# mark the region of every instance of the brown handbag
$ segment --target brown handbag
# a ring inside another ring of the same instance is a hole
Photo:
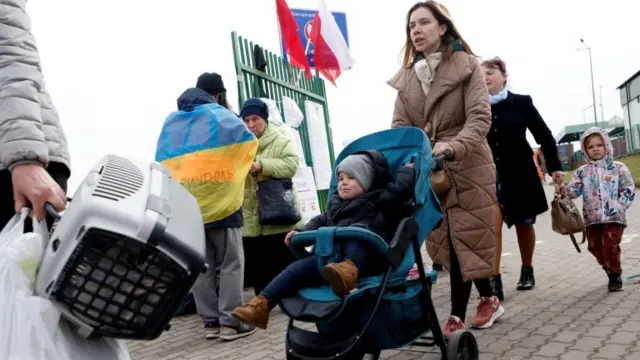
[[[563,196],[556,196],[551,203],[552,230],[562,235],[569,235],[578,253],[582,252],[574,235],[576,233],[582,233],[582,241],[580,244],[584,243],[586,239],[586,232],[584,222],[580,210],[577,208],[572,200]]]

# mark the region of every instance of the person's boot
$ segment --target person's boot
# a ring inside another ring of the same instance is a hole
[[[335,294],[341,297],[346,296],[351,290],[355,289],[356,280],[358,279],[358,269],[351,260],[346,260],[339,263],[331,263],[326,265],[323,269],[323,276],[327,282],[331,285]]]
[[[491,278],[490,283],[491,281],[491,286],[493,295],[497,297],[500,301],[500,302],[504,301],[503,285],[502,282],[501,278],[501,274],[498,274]]]
[[[268,324],[270,311],[268,300],[263,296],[257,296],[244,306],[238,307],[232,312],[232,315],[244,323],[252,325],[262,329],[266,329]]]
[[[517,284],[517,290],[523,291],[524,290],[532,290],[535,286],[535,282],[534,271],[532,266],[522,266],[520,278]]]
[[[621,277],[620,274],[609,274],[609,279],[608,288],[609,292],[614,292],[623,291],[623,282]]]

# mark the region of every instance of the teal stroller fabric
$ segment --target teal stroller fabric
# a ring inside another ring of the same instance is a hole
[[[425,319],[423,296],[430,296],[420,281],[408,281],[407,276],[416,260],[413,246],[408,246],[401,261],[389,271],[386,283],[382,287],[386,273],[358,279],[357,289],[344,298],[339,298],[328,285],[319,287],[300,289],[295,299],[285,299],[281,304],[282,309],[293,319],[316,323],[319,332],[347,337],[363,328],[371,312],[377,308],[377,313],[364,341],[382,350],[396,348],[410,342],[429,329],[430,325]],[[378,132],[361,138],[353,142],[342,151],[336,160],[336,166],[350,154],[368,150],[377,150],[386,157],[391,172],[394,176],[398,169],[413,160],[416,171],[416,178],[413,219],[418,226],[417,240],[420,247],[429,234],[440,222],[443,216],[438,199],[431,189],[430,176],[434,162],[429,141],[424,132],[418,128],[404,127]],[[365,229],[352,227],[335,228],[329,227],[312,231],[299,233],[291,239],[291,249],[298,258],[310,255],[306,248],[312,245],[314,254],[321,259],[319,266],[338,260],[340,239],[357,239],[370,244],[381,254],[387,253],[391,247],[378,235]],[[336,190],[338,180],[334,170],[329,191],[329,198]],[[380,307],[375,306],[378,295],[382,295]]]

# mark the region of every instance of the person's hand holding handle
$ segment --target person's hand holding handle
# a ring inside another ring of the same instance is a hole
[[[444,167],[444,161],[451,160],[453,157],[453,151],[447,148],[444,152],[437,154],[434,155],[434,164],[433,171],[439,171],[443,169]]]
[[[66,206],[66,194],[61,188],[40,164],[27,163],[15,166],[11,170],[14,198],[14,208],[17,214],[30,204],[33,210],[34,217],[39,220],[45,219],[46,213],[45,204],[49,203],[56,213],[64,210]]]

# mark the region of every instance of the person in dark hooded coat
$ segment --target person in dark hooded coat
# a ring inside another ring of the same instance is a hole
[[[415,170],[412,163],[398,169],[395,180],[390,172],[387,160],[379,151],[364,151],[347,156],[337,167],[338,187],[336,192],[329,201],[325,212],[309,221],[301,230],[306,231],[314,230],[324,227],[342,227],[351,226],[365,228],[377,234],[388,242],[391,240],[401,219],[411,214],[411,207],[407,202],[413,198],[415,181]],[[356,240],[348,240],[343,243],[343,261],[328,264],[320,271],[317,258],[313,255],[298,260],[290,265],[280,274],[256,297],[244,306],[235,309],[233,315],[244,322],[266,330],[270,310],[286,295],[305,286],[312,286],[328,282],[338,296],[344,296],[355,288],[356,281],[363,269],[368,269],[373,256],[366,243]],[[289,244],[291,238],[296,232],[292,231],[285,237],[285,244]]]

